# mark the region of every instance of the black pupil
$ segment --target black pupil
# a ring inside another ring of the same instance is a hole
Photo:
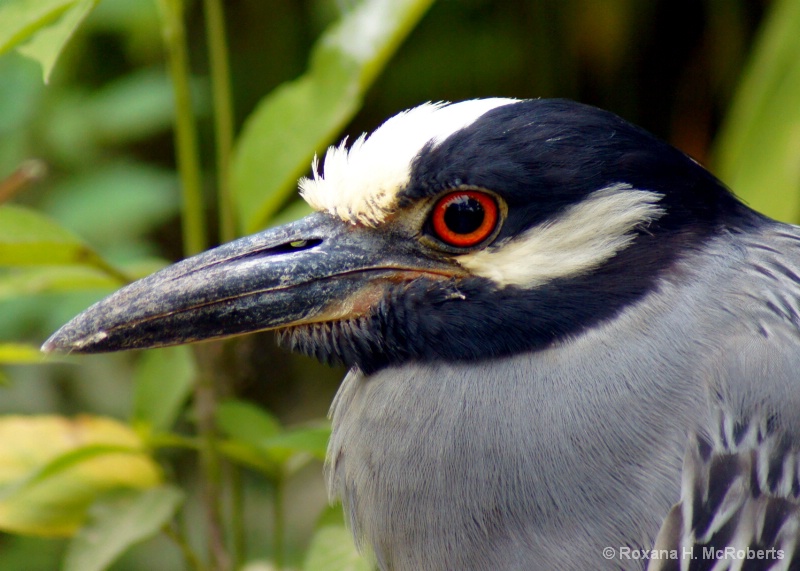
[[[466,235],[478,230],[483,223],[485,216],[483,205],[477,200],[468,196],[463,196],[455,199],[447,205],[444,215],[444,221],[447,228],[454,233]]]

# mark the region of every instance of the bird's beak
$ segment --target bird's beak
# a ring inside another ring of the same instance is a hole
[[[43,346],[44,351],[88,353],[165,346],[308,323],[340,320],[367,314],[393,283],[413,280],[423,276],[433,279],[450,279],[462,273],[454,263],[422,254],[417,241],[388,229],[376,229],[348,224],[325,213],[315,213],[297,222],[234,241],[171,266],[125,287],[86,310],[56,332]]]

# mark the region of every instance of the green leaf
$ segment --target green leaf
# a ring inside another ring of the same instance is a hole
[[[128,74],[93,93],[80,104],[88,115],[94,137],[104,142],[120,144],[142,139],[157,133],[168,131],[172,124],[174,113],[174,100],[171,83],[161,67],[138,70]],[[193,85],[193,101],[196,115],[206,114],[208,96],[203,89],[203,85],[198,82]],[[197,101],[204,101],[203,106]]]
[[[303,200],[298,198],[290,203],[273,217],[271,218],[270,223],[271,225],[278,226],[296,221],[312,213],[313,211],[309,204]]]
[[[251,233],[261,228],[280,208],[294,188],[297,178],[307,171],[313,154],[331,141],[360,108],[363,95],[407,35],[434,0],[364,0],[322,35],[314,47],[309,69],[302,77],[279,87],[263,99],[246,123],[233,157],[232,178],[233,195],[244,232]]]
[[[226,435],[252,446],[260,446],[263,441],[279,434],[281,428],[279,422],[267,411],[251,403],[237,400],[228,400],[218,405],[216,420],[219,427]]]
[[[92,134],[98,140],[108,143],[121,144],[146,138],[158,133],[168,132],[175,118],[175,99],[169,78],[160,67],[148,68],[126,75],[91,95],[82,105],[91,120]],[[206,117],[209,113],[209,99],[208,86],[199,78],[192,78],[190,87],[192,92],[192,108],[196,118]]]
[[[302,571],[370,571],[374,568],[366,558],[360,555],[354,544],[352,535],[344,526],[340,508],[330,508],[321,518],[321,523],[313,536],[302,567]]]
[[[41,363],[44,361],[44,357],[38,347],[17,343],[0,343],[0,364],[30,364]]]
[[[90,243],[107,245],[131,242],[178,214],[180,203],[177,177],[172,172],[133,162],[118,162],[97,167],[85,174],[73,177],[55,187],[42,208],[65,228],[78,232]]]
[[[325,459],[330,432],[330,426],[315,427],[291,429],[262,441],[258,443],[259,448],[274,454],[298,453],[300,452],[307,453],[321,460]]]
[[[94,265],[99,259],[97,255],[75,235],[61,227],[51,220],[31,210],[15,205],[5,205],[0,208],[0,265],[12,266],[50,264],[81,264]]]
[[[88,521],[69,544],[66,552],[62,571],[101,571],[106,568],[130,547],[154,535],[172,518],[184,499],[183,492],[172,486],[164,486],[147,490],[119,492],[100,499],[93,504],[89,511]]]
[[[716,158],[717,169],[722,179],[752,207],[770,216],[789,222],[800,222],[800,56],[800,3],[796,0],[776,0],[771,6],[770,12],[763,25],[728,116],[717,143]]]
[[[54,24],[40,30],[25,44],[18,47],[18,51],[24,55],[39,62],[42,66],[44,83],[48,83],[53,69],[58,58],[69,40],[80,25],[99,0],[79,0]]]
[[[42,113],[40,106],[43,93],[45,89],[40,80],[40,73],[36,65],[29,60],[15,54],[0,58],[0,110],[0,146],[0,157],[3,157],[2,148],[7,145],[16,146],[20,155],[17,161],[3,161],[6,165],[17,164],[25,158],[25,153],[29,151],[23,143],[12,144],[11,137],[18,133],[24,132],[37,115]]]
[[[41,539],[16,535],[6,535],[3,537],[2,562],[4,571],[30,571],[34,570],[45,571],[58,569],[63,555],[63,543],[59,541],[42,541]]]
[[[49,25],[76,3],[76,0],[7,0],[0,5],[0,56],[20,43],[25,41],[39,30]]]
[[[326,453],[330,430],[329,425],[288,429],[283,432],[278,421],[265,410],[249,402],[234,400],[230,400],[220,404],[217,411],[217,423],[223,433],[232,438],[220,448],[226,455],[238,463],[257,469],[272,478],[280,469],[291,472],[307,462],[311,457],[324,460]]]
[[[196,365],[190,349],[184,346],[178,346],[144,352],[139,359],[134,376],[134,392],[133,421],[147,423],[155,431],[167,431],[174,423],[191,392],[196,374]]]
[[[71,88],[59,89],[59,96],[48,110],[48,121],[43,126],[43,134],[58,160],[65,160],[78,166],[96,168],[104,166],[97,159],[108,155],[108,145],[119,146],[169,131],[175,114],[175,105],[171,82],[161,67],[152,67],[127,74],[95,91],[88,92],[82,89]],[[198,77],[191,82],[193,109],[197,118],[208,115],[209,102],[208,89]],[[141,168],[142,163],[127,161],[126,166],[137,165]]]
[[[255,470],[267,477],[270,481],[274,481],[282,476],[282,465],[276,460],[264,454],[264,452],[251,445],[238,440],[223,440],[218,443],[218,449],[229,460],[241,466]]]
[[[43,266],[35,267],[16,268],[0,273],[0,300],[17,297],[46,293],[85,290],[92,289],[106,289],[111,290],[119,288],[122,282],[95,268],[83,266]]]
[[[275,477],[280,473],[290,473],[309,461],[312,457],[324,460],[330,431],[328,425],[290,429],[283,432],[278,421],[265,410],[253,404],[244,401],[230,400],[220,404],[217,411],[217,423],[222,432],[231,438],[220,446],[220,450],[227,456],[238,463],[258,470],[271,478]]]

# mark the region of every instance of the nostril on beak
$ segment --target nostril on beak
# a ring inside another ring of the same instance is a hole
[[[279,246],[274,250],[285,253],[308,250],[320,245],[323,241],[322,239],[304,239],[289,242],[281,246]]]
[[[293,241],[288,243],[288,250],[307,250],[313,248],[322,243],[322,239],[312,239],[310,240],[301,240]]]
[[[236,259],[240,259],[257,258],[294,253],[312,249],[322,243],[323,239],[305,239],[287,242],[267,249],[254,251],[237,257]]]

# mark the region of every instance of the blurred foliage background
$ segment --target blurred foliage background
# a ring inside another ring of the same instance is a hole
[[[335,569],[335,565],[308,553],[312,535],[323,526],[332,545],[344,541],[337,514],[327,512],[321,472],[325,414],[343,373],[277,350],[270,333],[254,335],[199,350],[98,356],[43,361],[30,350],[75,314],[124,283],[182,257],[187,248],[186,219],[199,223],[199,248],[304,214],[290,182],[309,171],[311,157],[336,139],[372,130],[387,117],[422,102],[492,96],[570,98],[607,108],[678,146],[713,170],[754,206],[786,221],[800,220],[800,23],[799,0],[444,0],[406,3],[402,18],[387,23],[366,63],[340,57],[365,28],[336,28],[336,23],[362,7],[357,0],[229,0],[222,4],[227,22],[234,151],[222,157],[209,56],[208,4],[189,1],[175,13],[176,0],[112,0],[73,2],[89,15],[75,29],[44,84],[42,65],[22,54],[35,55],[35,45],[12,51],[12,18],[37,9],[35,0],[0,0],[0,54],[4,38],[8,49],[0,59],[0,182],[0,298],[0,414],[71,417],[81,413],[121,420],[132,432],[102,445],[127,446],[135,438],[166,480],[184,491],[185,503],[152,524],[152,532],[165,525],[166,533],[130,537],[123,547],[151,537],[110,565],[117,570],[225,569],[208,550],[208,509],[218,503],[233,566]],[[168,64],[171,16],[185,23],[191,122],[196,127],[200,198],[188,207],[174,147],[175,98]],[[0,568],[4,571],[79,569],[77,539],[47,537],[36,525],[0,535]],[[5,431],[10,441],[31,430],[26,446],[34,449],[63,432],[28,422]],[[195,404],[186,406],[197,371],[210,387],[213,427],[204,427],[203,391],[194,391]],[[4,522],[11,460],[0,442],[0,525]],[[218,431],[221,456],[203,447]],[[74,13],[61,11],[48,16],[49,24]],[[160,501],[177,507],[181,500],[169,495]]]

